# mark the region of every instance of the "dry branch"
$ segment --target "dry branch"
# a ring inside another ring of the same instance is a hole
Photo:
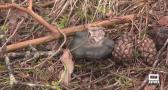
[[[8,4],[10,3],[4,4],[0,4],[0,10],[3,9],[16,9],[24,12],[29,14],[30,15],[36,20],[50,31],[54,33],[54,34],[39,38],[31,40],[29,40],[25,41],[10,45],[7,46],[6,50],[7,52],[21,48],[23,48],[29,45],[36,45],[46,42],[56,39],[60,38],[62,33],[65,33],[67,35],[73,34],[75,32],[84,31],[82,30],[87,30],[87,27],[90,26],[102,26],[104,27],[109,26],[115,24],[128,22],[133,20],[134,16],[135,15],[129,15],[127,16],[114,18],[110,20],[106,20],[97,22],[91,24],[81,25],[77,26],[64,29],[60,31],[57,27],[50,24],[32,10],[32,2],[34,1],[30,0],[29,1],[29,6],[26,8],[20,6],[16,4]]]
[[[78,32],[82,31],[87,30],[87,27],[94,26],[99,26],[106,27],[117,24],[120,24],[132,21],[134,17],[134,15],[128,15],[126,16],[114,18],[110,20],[105,20],[96,22],[89,24],[81,25],[67,28],[60,30],[67,35],[72,35],[76,32]],[[61,34],[60,33],[56,33],[54,34],[50,34],[50,35],[35,39],[25,41],[10,45],[8,45],[6,50],[7,52],[22,48],[27,47],[29,45],[36,45],[46,42],[56,39],[60,38],[61,36]]]
[[[32,8],[32,3],[31,5],[32,1],[30,0],[29,3],[29,4],[28,8],[25,8],[20,6],[16,4],[8,4],[10,3],[6,4],[0,4],[0,10],[5,9],[12,9],[10,8],[15,9],[16,9],[24,12],[29,14],[30,15],[36,20],[50,31],[54,33],[58,33],[57,29],[58,31],[57,27],[50,24],[46,21],[40,16],[34,12],[31,8]]]

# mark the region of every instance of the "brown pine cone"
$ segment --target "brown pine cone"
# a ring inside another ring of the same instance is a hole
[[[152,65],[154,61],[157,50],[156,49],[154,41],[147,36],[145,36],[145,37],[141,39],[139,38],[138,37],[137,44],[138,44],[137,49],[141,54],[141,55],[145,60],[148,64]]]
[[[151,39],[147,36],[145,36],[145,37],[141,39],[135,36],[137,35],[130,33],[126,33],[124,34],[117,39],[115,43],[114,49],[112,53],[112,55],[116,58],[120,59],[121,60],[130,60],[138,56],[141,56],[141,57],[146,60],[144,61],[151,65],[154,61],[154,58],[156,54],[156,49],[155,44],[152,39]],[[138,51],[138,55],[137,54]]]
[[[116,40],[114,47],[114,49],[112,53],[114,57],[117,57],[119,59],[129,59],[133,58],[133,57],[134,41],[133,43],[134,39],[134,36],[129,33],[126,33],[124,34]]]

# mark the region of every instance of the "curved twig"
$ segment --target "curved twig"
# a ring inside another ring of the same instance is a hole
[[[96,22],[89,24],[82,25],[76,26],[71,27],[60,30],[67,35],[68,37],[68,35],[72,35],[76,32],[78,32],[82,31],[87,30],[87,27],[90,26],[99,26],[106,27],[111,26],[115,24],[119,24],[129,22],[131,21],[131,17],[130,19],[131,16],[133,19],[134,15],[126,15],[128,16],[118,17],[116,20],[116,18],[109,20],[105,20]],[[7,45],[6,51],[8,52],[18,49],[26,47],[29,45],[36,45],[50,41],[54,40],[55,39],[61,38],[62,37],[60,33],[56,33],[58,34],[53,35],[55,34],[52,34],[39,38],[25,41],[16,43],[16,44]]]

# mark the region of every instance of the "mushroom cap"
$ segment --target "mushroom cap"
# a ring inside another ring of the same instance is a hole
[[[114,41],[110,39],[105,37],[99,42],[91,43],[89,38],[87,37],[89,34],[89,32],[85,31],[81,32],[78,32],[75,34],[73,39],[70,45],[70,49],[72,49],[72,53],[75,58],[83,58],[96,59],[100,59],[105,58],[110,55],[111,55],[111,53],[114,47]]]

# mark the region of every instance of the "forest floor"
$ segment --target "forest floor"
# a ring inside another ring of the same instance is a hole
[[[35,13],[31,13],[31,9],[19,9],[15,7],[8,5],[9,8],[3,7],[8,3],[13,4],[17,4],[17,6],[25,8],[29,6],[31,7],[31,0],[0,0],[0,41],[1,49],[0,54],[1,58],[0,67],[0,88],[3,90],[51,90],[49,89],[58,90],[142,90],[168,90],[168,51],[167,47],[168,39],[168,1],[166,0],[32,0],[32,9]],[[108,20],[113,19],[116,17],[128,16],[129,15],[136,15],[132,22],[119,23],[115,23],[109,27],[104,27],[108,29],[106,33],[112,40],[124,33],[132,30],[138,34],[142,34],[149,35],[154,42],[157,49],[157,53],[155,57],[152,62],[156,62],[152,65],[148,65],[142,62],[142,58],[132,58],[139,62],[124,62],[116,63],[113,56],[105,59],[100,60],[81,59],[76,59],[70,56],[63,51],[67,48],[73,36],[64,35],[64,38],[57,38],[50,40],[45,38],[50,38],[51,31],[53,34],[52,28],[48,28],[47,24],[44,22],[46,21],[52,26],[52,25],[57,27],[58,31],[64,30],[66,28],[73,27],[86,24],[104,20]],[[159,83],[149,84],[148,79],[148,75],[153,73],[154,74],[159,74]],[[24,46],[20,48],[22,46],[17,46],[20,41],[22,45],[26,45],[27,42],[38,43],[38,45],[31,45]],[[66,79],[59,76],[62,71],[70,73],[65,75]],[[38,15],[41,16],[44,21],[40,21],[39,17],[35,17]],[[35,41],[26,41],[35,39],[37,38],[41,38]],[[71,61],[63,61],[62,58],[66,59]],[[39,42],[42,40],[42,38],[44,43]],[[13,47],[12,45],[16,43]],[[66,55],[64,57],[63,53]]]

